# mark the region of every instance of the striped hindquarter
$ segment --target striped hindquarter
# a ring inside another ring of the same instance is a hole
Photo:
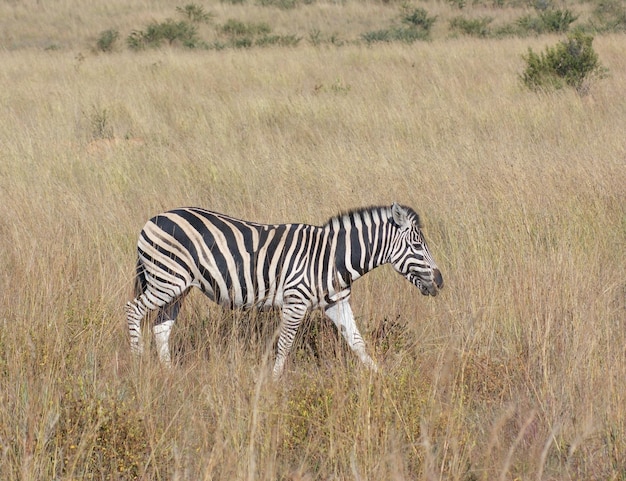
[[[191,287],[197,287],[216,303],[232,308],[260,308],[274,306],[281,308],[282,320],[273,375],[279,378],[299,325],[310,308],[322,308],[338,327],[351,347],[366,365],[375,369],[375,363],[365,351],[365,345],[355,323],[349,301],[351,283],[366,272],[384,263],[390,263],[425,294],[435,295],[442,284],[441,276],[421,236],[417,214],[394,203],[392,207],[370,208],[339,215],[321,227],[302,224],[286,224],[268,225],[244,221],[198,208],[181,208],[159,214],[148,221],[139,235],[135,299],[127,304],[127,315],[132,351],[142,353],[141,321],[150,310],[158,312],[153,329],[160,359],[166,364],[170,364],[168,339],[182,301]],[[412,250],[417,247],[421,249],[419,253]]]

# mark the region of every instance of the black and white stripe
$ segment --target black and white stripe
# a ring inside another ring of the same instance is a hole
[[[435,296],[443,284],[442,276],[429,251],[422,233],[418,215],[412,209],[395,204],[389,207],[372,207],[345,213],[330,219],[325,225],[287,224],[267,225],[244,221],[196,207],[176,209],[159,214],[146,223],[139,237],[136,282],[136,298],[126,305],[132,352],[142,353],[141,322],[148,311],[158,311],[153,329],[160,358],[166,364],[170,363],[168,339],[182,301],[191,287],[197,287],[216,303],[232,308],[261,308],[275,306],[282,309],[282,320],[273,374],[276,379],[280,376],[300,323],[308,310],[319,307],[335,323],[352,349],[368,367],[376,370],[376,365],[365,350],[365,345],[356,325],[349,302],[352,282],[374,268],[389,263],[420,290],[422,294]]]

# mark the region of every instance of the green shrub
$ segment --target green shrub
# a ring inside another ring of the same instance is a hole
[[[526,68],[520,78],[526,86],[532,90],[542,90],[559,89],[566,85],[574,88],[582,94],[588,87],[588,81],[592,75],[602,76],[603,70],[599,62],[598,57],[592,46],[593,37],[580,31],[567,36],[567,40],[559,42],[556,46],[548,47],[542,54],[535,54],[530,47],[527,55],[522,56],[526,62]]]
[[[517,24],[513,23],[506,23],[508,24],[501,25],[496,27],[490,31],[490,37],[495,38],[513,37],[514,36],[523,35],[520,28]]]
[[[550,32],[561,33],[566,32],[569,28],[570,24],[574,22],[579,16],[575,15],[568,9],[560,10],[562,9],[549,9],[540,13],[539,17],[543,25],[546,32]]]
[[[551,33],[563,33],[568,31],[571,24],[577,20],[578,16],[568,9],[537,8],[539,15],[526,15],[519,18],[516,22],[519,34],[525,34],[532,33],[536,34]]]
[[[370,31],[365,33],[361,35],[362,39],[368,44],[380,42],[390,42],[394,39],[391,32],[391,29],[380,29],[382,30]]]
[[[147,26],[146,31],[133,31],[127,39],[127,43],[128,47],[134,50],[139,50],[147,47],[156,48],[161,46],[165,40],[170,45],[177,43],[189,48],[194,48],[200,45],[200,40],[197,36],[197,30],[196,26],[186,21],[181,21],[177,22],[171,19],[165,21],[160,23],[155,22]]]
[[[469,19],[459,16],[450,20],[450,26],[452,30],[456,30],[466,35],[484,38],[490,35],[489,25],[493,19],[489,17],[482,17],[473,19]]]
[[[539,16],[533,15],[525,15],[516,20],[517,30],[519,34],[530,34],[528,33],[540,34],[544,32],[545,25]]]
[[[321,31],[318,29],[314,29],[309,32],[309,41],[312,45],[317,46],[319,46],[322,42],[322,38]]]
[[[436,20],[436,16],[430,17],[425,9],[421,8],[416,8],[412,10],[406,8],[401,19],[402,23],[406,24],[411,28],[416,30],[420,30],[429,33],[432,27]]]
[[[407,43],[412,43],[417,40],[426,40],[429,35],[416,29],[403,27],[389,27],[391,28],[367,32],[360,37],[368,44],[379,42],[388,42],[401,41]]]
[[[626,7],[623,1],[617,0],[601,0],[597,5],[593,12],[595,19],[599,24],[597,29],[601,31],[605,31],[622,32],[626,31]]]
[[[267,34],[260,37],[255,40],[255,46],[265,47],[274,45],[286,47],[291,47],[295,46],[300,42],[301,38],[294,35],[267,35]]]
[[[466,0],[448,0],[448,4],[449,3],[454,7],[459,8],[457,9],[462,10],[466,5]]]
[[[257,23],[250,22],[246,23],[233,19],[229,19],[226,23],[219,28],[222,33],[232,37],[264,35],[271,33],[271,27],[267,24],[263,22]]]
[[[90,114],[88,114],[88,118],[90,126],[90,134],[92,140],[103,139],[110,139],[114,137],[114,132],[111,124],[109,112],[106,108],[102,108],[98,106],[94,105]]]
[[[97,50],[101,52],[109,52],[113,51],[116,42],[119,36],[119,32],[114,29],[109,29],[100,33],[96,45]]]
[[[407,43],[412,43],[418,40],[426,40],[429,38],[431,29],[437,17],[429,17],[427,11],[421,8],[410,10],[405,7],[400,18],[402,25],[374,31],[366,32],[360,36],[367,43],[401,41]]]
[[[253,45],[253,39],[249,37],[239,37],[241,38],[236,38],[232,40],[231,41],[229,46],[230,46],[234,48],[251,48]]]
[[[205,23],[210,23],[214,15],[211,13],[207,13],[202,6],[194,4],[188,4],[183,7],[176,7],[177,12],[178,12],[189,21],[196,24]]]
[[[283,10],[287,10],[296,8],[299,4],[299,0],[257,0],[257,4],[261,6],[270,7],[275,7]]]
[[[243,22],[235,19],[230,19],[225,23],[218,27],[218,32],[228,37],[227,43],[215,43],[213,47],[217,49],[229,47],[238,48],[250,48],[254,46],[262,47],[271,46],[295,46],[300,42],[301,38],[294,35],[273,35],[271,27],[266,23]]]

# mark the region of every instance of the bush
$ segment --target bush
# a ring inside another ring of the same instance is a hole
[[[544,31],[549,32],[561,33],[566,32],[569,28],[570,24],[577,20],[578,16],[573,14],[570,10],[566,9],[563,10],[559,9],[547,10],[540,13],[539,17],[544,27]]]
[[[622,32],[626,31],[626,8],[622,0],[601,0],[597,5],[593,12],[595,19],[600,22],[600,26],[599,30],[605,31]]]
[[[540,17],[532,15],[524,15],[515,22],[518,28],[518,32],[523,35],[530,33],[540,34],[544,32],[545,25],[544,24]]]
[[[484,38],[489,36],[490,32],[488,27],[493,19],[489,17],[485,17],[470,19],[458,16],[450,20],[450,25],[451,29],[458,31],[466,35]]]
[[[364,33],[361,37],[369,44],[377,42],[383,42],[402,41],[408,43],[412,43],[417,40],[427,40],[430,35],[430,31],[437,17],[429,17],[427,11],[421,8],[410,10],[404,7],[404,11],[401,17],[402,26],[393,26],[387,29],[383,29]]]
[[[189,4],[182,7],[176,7],[177,12],[178,12],[189,21],[196,24],[205,23],[210,23],[213,17],[213,13],[206,13],[203,7],[195,4]]]
[[[598,57],[592,46],[593,37],[582,32],[578,32],[568,35],[567,40],[559,42],[556,46],[549,47],[542,54],[535,54],[530,47],[527,55],[522,56],[526,62],[526,68],[520,78],[526,86],[532,90],[542,90],[559,89],[566,85],[574,88],[581,93],[587,90],[589,78],[594,75],[602,76],[603,70],[599,62]]]
[[[97,50],[101,52],[109,52],[113,51],[114,46],[119,36],[119,32],[114,29],[109,29],[100,33],[96,45]]]
[[[368,44],[380,42],[390,42],[394,39],[390,29],[380,29],[382,30],[370,31],[365,33],[361,35],[362,39]]]
[[[224,24],[217,27],[218,33],[229,38],[224,42],[215,42],[211,48],[220,49],[231,47],[234,48],[251,48],[255,46],[259,47],[278,46],[286,47],[295,46],[300,42],[301,38],[294,35],[274,35],[271,28],[267,23],[261,22],[257,23],[251,22],[244,22],[233,19],[228,19]]]
[[[464,9],[466,5],[466,0],[448,0],[448,4],[449,3],[454,7],[460,10]]]
[[[257,3],[258,5],[266,7],[275,7],[284,10],[288,10],[293,9],[297,7],[299,2],[298,0],[258,0]]]
[[[571,24],[577,20],[578,16],[568,9],[539,9],[539,15],[526,15],[519,18],[516,22],[520,34],[526,34],[530,32],[537,34],[550,33],[563,33],[568,31]]]
[[[276,45],[286,47],[294,47],[300,42],[301,38],[294,35],[268,35],[266,34],[256,39],[255,46],[258,46],[262,47]]]
[[[271,45],[288,46],[295,46],[301,39],[293,35],[279,36],[281,35],[271,35],[272,28],[264,22],[258,23],[251,22],[245,23],[241,21],[233,19],[229,19],[226,23],[218,27],[218,31],[231,39],[222,47],[246,48],[250,48],[254,46],[267,46]]]
[[[193,25],[186,21],[177,22],[171,19],[165,21],[160,23],[153,23],[148,26],[145,31],[133,31],[127,39],[127,45],[134,50],[139,50],[148,47],[156,48],[161,46],[165,40],[170,45],[177,43],[189,48],[194,48],[198,46],[200,41],[197,35],[197,28]]]
[[[253,22],[246,23],[233,19],[229,19],[225,24],[220,27],[221,32],[231,37],[253,36],[260,35],[266,35],[271,33],[271,27],[267,24],[263,22],[261,23],[251,23]]]
[[[369,44],[379,42],[386,42],[401,41],[407,43],[412,43],[417,40],[425,40],[428,38],[428,34],[413,28],[397,27],[391,27],[391,28],[363,33],[361,37]]]
[[[127,43],[128,47],[134,50],[140,50],[147,47],[156,48],[160,47],[165,40],[170,46],[178,43],[187,48],[195,48],[201,46],[206,47],[205,43],[197,36],[197,25],[204,23],[210,23],[214,15],[206,12],[203,7],[195,4],[188,4],[183,7],[177,7],[176,11],[186,19],[181,21],[176,21],[171,18],[159,23],[154,21],[144,30],[133,31],[127,39]]]
[[[412,10],[406,9],[405,10],[402,16],[401,21],[412,29],[419,30],[429,33],[433,25],[436,20],[436,16],[434,17],[429,17],[428,13],[425,9],[421,8],[417,8]]]

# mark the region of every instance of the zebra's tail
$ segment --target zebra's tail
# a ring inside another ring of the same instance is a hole
[[[134,284],[134,295],[135,299],[139,298],[145,291],[147,287],[147,282],[145,273],[145,269],[139,257],[136,264],[136,274]]]

